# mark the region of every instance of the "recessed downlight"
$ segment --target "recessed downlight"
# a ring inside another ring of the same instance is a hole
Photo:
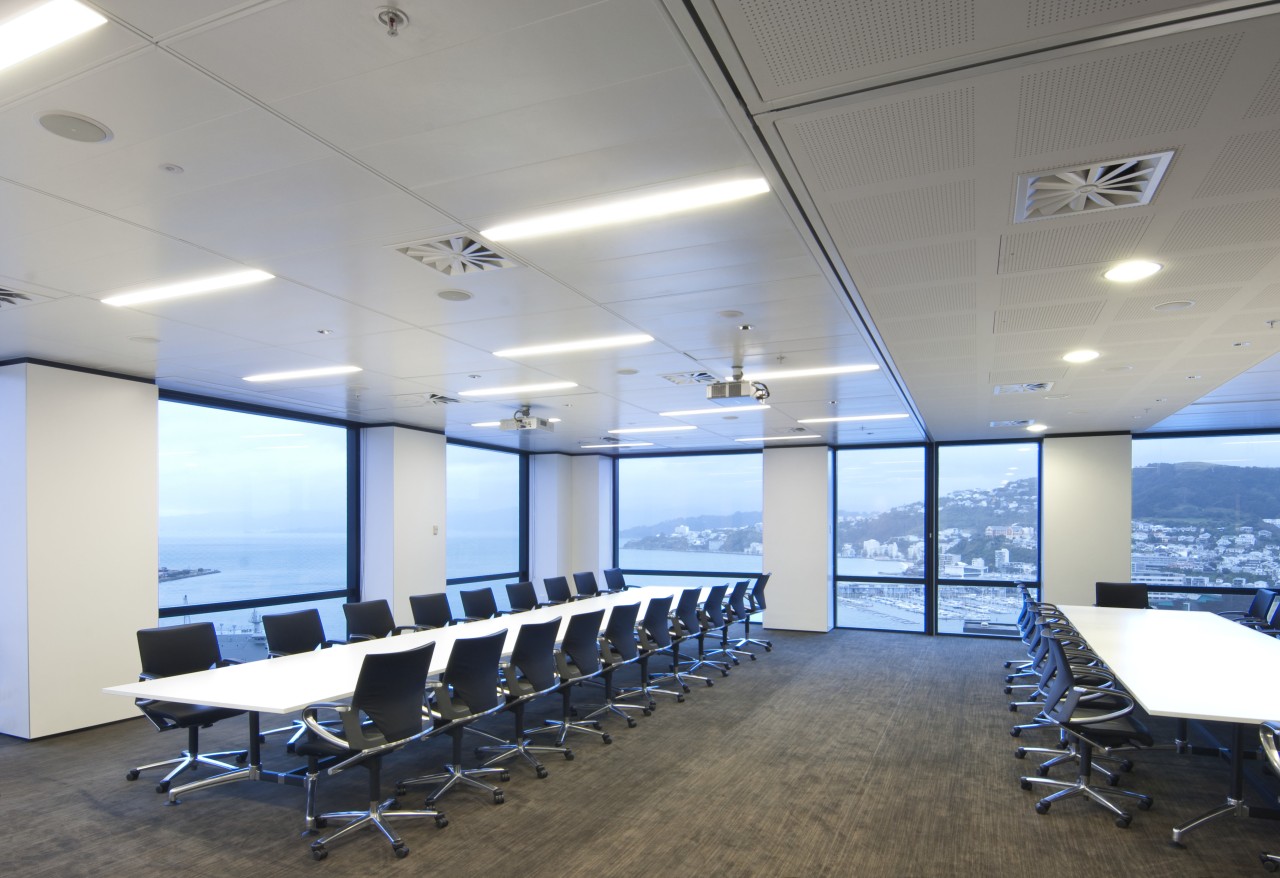
[[[80,143],[103,143],[111,140],[113,135],[109,128],[103,124],[82,115],[66,112],[54,112],[41,115],[38,120],[40,125],[51,134]]]
[[[1123,283],[1132,282],[1149,277],[1160,271],[1164,267],[1160,263],[1144,260],[1130,260],[1116,265],[1104,272],[1103,277],[1111,281]]]
[[[1100,356],[1099,352],[1088,349],[1079,349],[1063,355],[1062,359],[1067,362],[1076,364],[1089,362],[1096,359]]]
[[[1158,312],[1172,312],[1184,310],[1191,308],[1196,304],[1191,300],[1176,300],[1157,304],[1151,309]]]
[[[436,292],[437,297],[443,300],[453,302],[460,302],[467,301],[473,298],[472,294],[466,291],[458,289],[447,289]]]
[[[1048,430],[1049,426],[1045,424],[1033,423],[1024,428],[1028,431],[1035,433],[1040,433]]]

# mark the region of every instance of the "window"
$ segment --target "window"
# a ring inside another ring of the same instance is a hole
[[[1244,609],[1249,599],[1237,593],[1280,584],[1280,435],[1254,435],[1136,438],[1132,444],[1132,520],[1131,541],[1132,579],[1152,586],[1151,605],[1207,610]]]
[[[763,532],[762,528],[763,456],[758,453],[623,458],[617,461],[617,529],[615,542],[619,567],[625,570],[700,571],[730,574],[760,573],[762,569]],[[628,577],[628,582],[643,583],[645,579]]]
[[[524,460],[522,454],[449,443],[446,450],[447,510],[446,570],[449,583],[475,582],[487,579],[519,579],[526,567],[523,548]]]
[[[159,403],[159,608],[164,625],[208,619],[216,625],[226,657],[248,658],[265,656],[265,640],[259,621],[262,612],[289,611],[303,605],[321,607],[326,629],[335,637],[345,630],[340,605],[348,591],[348,431],[344,427],[166,400]]]
[[[836,451],[836,626],[894,630],[923,631],[925,624],[926,543],[925,538],[925,449],[919,446],[898,448],[857,448]]]

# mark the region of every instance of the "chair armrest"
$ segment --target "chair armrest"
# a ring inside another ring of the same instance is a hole
[[[1265,721],[1259,725],[1259,733],[1262,746],[1267,759],[1273,769],[1280,770],[1280,751],[1277,747],[1277,736],[1280,736],[1280,723],[1273,721]]]
[[[1080,725],[1096,725],[1130,714],[1136,705],[1135,699],[1126,692],[1090,686],[1073,686],[1064,698],[1063,709],[1068,715],[1068,722]],[[1105,695],[1123,700],[1125,705],[1111,712],[1094,716],[1075,716],[1075,709],[1087,695]]]
[[[218,661],[213,667],[218,668],[228,667],[233,665],[244,664],[242,660],[231,658],[225,658]]]
[[[346,642],[348,644],[366,641],[371,641],[380,639],[371,635],[354,634],[349,636]]]
[[[356,744],[349,739],[344,739],[334,734],[332,730],[324,725],[319,718],[320,711],[328,711],[338,714],[344,726],[344,732],[349,732],[347,717],[353,712],[350,705],[336,702],[322,702],[310,705],[302,711],[301,719],[307,729],[318,737],[335,746],[345,748],[358,748]]]
[[[409,625],[401,625],[395,627],[392,631],[392,635],[394,636],[406,631],[419,631],[430,630],[429,626]]]

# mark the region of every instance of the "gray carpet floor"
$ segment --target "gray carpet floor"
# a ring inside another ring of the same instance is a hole
[[[439,830],[429,821],[399,824],[411,855],[396,861],[387,843],[366,833],[334,846],[328,860],[312,863],[301,829],[302,790],[286,786],[238,783],[191,795],[169,808],[147,777],[129,784],[123,774],[133,764],[167,757],[183,745],[181,733],[156,733],[143,718],[34,742],[0,737],[0,871],[12,876],[254,876],[406,874],[629,877],[657,873],[727,876],[1016,876],[1069,874],[1076,878],[1125,875],[1220,876],[1263,874],[1256,855],[1280,848],[1280,823],[1229,818],[1195,831],[1182,851],[1168,845],[1170,827],[1224,801],[1228,767],[1218,759],[1157,751],[1140,754],[1121,784],[1155,796],[1155,807],[1120,830],[1098,806],[1079,800],[1060,803],[1042,817],[1032,809],[1037,794],[1021,790],[1017,778],[1034,765],[1011,756],[1018,743],[1045,743],[1045,732],[1013,741],[1000,661],[1017,653],[1012,642],[846,631],[824,635],[770,632],[776,648],[707,688],[697,683],[683,704],[666,697],[635,729],[611,720],[612,745],[583,736],[574,743],[576,759],[548,758],[549,777],[540,780],[527,768],[515,767],[502,806],[480,793],[453,792],[441,800],[451,824]],[[439,739],[388,758],[387,781],[428,771],[447,759],[448,741]],[[332,809],[363,805],[364,771],[326,779],[321,806]],[[205,733],[210,749],[241,744],[245,721],[232,719]],[[268,764],[290,764],[277,737],[266,749]],[[505,732],[510,720],[503,714],[485,727]],[[1152,728],[1167,741],[1172,724],[1159,720]]]

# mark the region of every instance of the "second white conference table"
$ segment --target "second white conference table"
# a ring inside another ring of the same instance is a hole
[[[103,689],[108,694],[227,708],[246,711],[249,719],[248,764],[243,768],[170,789],[168,800],[176,803],[179,794],[232,781],[252,780],[301,785],[301,777],[296,771],[276,772],[263,769],[259,739],[261,714],[290,714],[315,703],[341,701],[352,696],[365,654],[406,650],[430,642],[436,643],[429,672],[434,676],[444,672],[454,640],[487,635],[504,629],[508,632],[503,655],[511,654],[520,625],[562,618],[558,639],[563,637],[571,616],[604,608],[604,624],[613,606],[639,602],[642,618],[650,600],[672,595],[674,603],[686,586],[643,586],[485,620],[477,620],[425,631],[412,631],[381,639],[334,646],[326,649],[151,680],[133,682]]]
[[[1280,688],[1273,684],[1280,671],[1280,640],[1208,612],[1059,605],[1061,611],[1147,713],[1153,716],[1227,723],[1232,725],[1231,776],[1226,802],[1173,830],[1172,843],[1181,846],[1185,833],[1222,815],[1250,816],[1250,809],[1243,801],[1243,768],[1246,733],[1263,721],[1280,719]],[[1255,808],[1253,816],[1275,817],[1272,810]]]

